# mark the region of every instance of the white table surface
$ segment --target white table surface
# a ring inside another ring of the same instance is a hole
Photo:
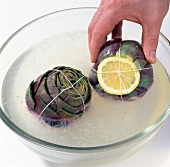
[[[0,46],[4,43],[9,36],[22,26],[28,22],[42,15],[64,8],[84,6],[98,6],[100,0],[61,0],[63,1],[55,0],[0,0]],[[131,157],[124,160],[115,164],[107,166],[106,165],[103,167],[170,167],[170,120],[169,118],[149,144],[140,151]],[[4,123],[0,119],[0,167],[28,167],[32,166],[41,167],[60,167],[62,166],[43,160],[23,145],[12,131],[6,127]],[[170,10],[164,20],[161,30],[170,40]]]

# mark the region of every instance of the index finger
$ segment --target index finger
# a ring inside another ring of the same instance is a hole
[[[96,62],[97,57],[99,53],[100,49],[104,44],[106,42],[107,36],[108,35],[110,34],[115,26],[115,25],[119,23],[119,20],[115,19],[117,18],[110,13],[108,12],[103,12],[101,17],[99,19],[94,28],[93,27],[91,42],[90,41],[90,46],[91,60],[93,63]]]
[[[103,8],[104,1],[101,1],[100,5],[98,9],[95,13],[92,19],[88,28],[88,42],[90,47],[90,44],[92,36],[93,29],[95,26],[97,22],[102,14],[104,7]]]

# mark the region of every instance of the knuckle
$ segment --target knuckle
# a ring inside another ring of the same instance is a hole
[[[112,6],[115,2],[116,3],[117,0],[108,0],[108,6]]]
[[[159,27],[162,23],[163,18],[159,16],[159,12],[158,15],[156,12],[150,15],[147,15],[147,18],[145,15],[141,16],[141,18],[142,24],[146,25],[150,25],[155,27]]]
[[[100,30],[99,30],[98,26],[95,26],[93,29],[93,34],[94,36],[98,36],[100,34]]]
[[[91,34],[93,30],[92,26],[90,24],[88,27],[88,33]]]
[[[119,0],[108,0],[107,5],[107,7],[110,9],[114,9],[112,8],[117,9],[118,9],[122,7],[124,4],[125,6],[125,2],[127,1]]]

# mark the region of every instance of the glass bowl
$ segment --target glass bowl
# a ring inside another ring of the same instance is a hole
[[[93,7],[82,7],[62,10],[51,13],[38,18],[30,22],[22,27],[11,36],[0,48],[0,90],[1,94],[0,101],[0,116],[2,120],[19,138],[26,146],[46,160],[60,164],[74,166],[85,165],[83,166],[91,165],[95,166],[121,160],[135,153],[153,137],[160,127],[168,118],[170,114],[170,89],[169,81],[170,67],[168,63],[170,60],[170,42],[161,32],[160,35],[157,53],[157,63],[153,66],[155,74],[155,82],[151,89],[147,93],[148,95],[135,102],[113,102],[114,106],[114,111],[112,111],[110,103],[97,96],[93,89],[93,95],[91,107],[83,116],[71,125],[65,127],[57,128],[42,124],[28,112],[24,100],[25,92],[29,83],[39,75],[52,68],[59,65],[69,65],[81,70],[88,77],[93,64],[90,61],[90,57],[87,40],[87,32],[88,26],[97,8]],[[141,28],[139,25],[125,21],[123,31],[123,39],[132,39],[141,42]],[[130,113],[128,110],[132,110]]]

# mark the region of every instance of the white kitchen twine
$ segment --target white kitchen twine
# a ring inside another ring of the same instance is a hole
[[[43,113],[54,100],[65,91],[72,88],[75,90],[82,100],[84,111],[85,113],[85,103],[83,98],[79,92],[78,92],[74,86],[75,85],[83,78],[86,76],[83,76],[77,80],[74,84],[72,84],[64,73],[60,70],[55,69],[54,71],[56,71],[62,73],[62,74],[70,84],[71,86],[64,89],[51,100],[42,111],[38,116],[39,118]]]
[[[101,72],[102,73],[99,72],[93,68],[91,68],[92,70],[98,74],[111,73],[115,73],[120,72],[121,73],[125,72],[138,71],[139,70],[140,71],[145,70],[152,69],[152,67],[147,67],[149,68],[145,68],[134,70],[115,70],[111,71]]]

